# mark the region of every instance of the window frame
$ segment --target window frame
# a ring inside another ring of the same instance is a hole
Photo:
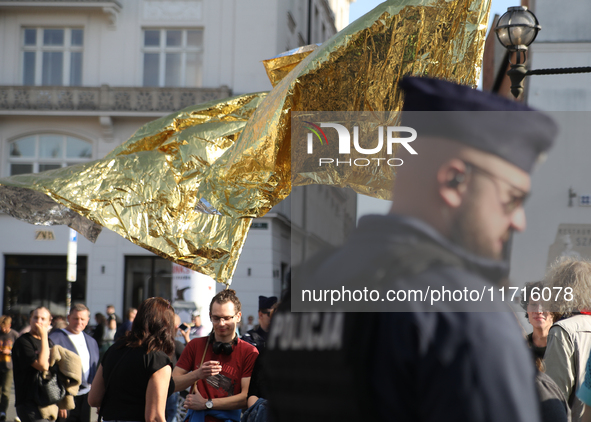
[[[7,177],[12,176],[12,164],[32,164],[32,174],[39,173],[39,169],[40,165],[59,165],[61,168],[87,162],[92,161],[94,157],[94,143],[79,136],[65,133],[53,132],[40,132],[38,133],[26,134],[8,140],[6,144],[6,169],[5,173]],[[40,145],[42,136],[55,136],[62,137],[62,155],[59,157],[43,157],[40,155],[41,149]],[[11,155],[11,145],[16,142],[31,137],[35,138],[35,155],[31,156],[19,157]],[[67,157],[67,143],[69,137],[89,144],[90,150],[90,157]]]
[[[146,87],[189,88],[203,87],[203,76],[204,40],[205,32],[202,27],[190,28],[184,27],[180,28],[172,27],[157,28],[153,27],[143,27],[141,31],[141,86]],[[181,53],[180,78],[181,84],[177,85],[166,85],[166,57],[167,53]],[[186,78],[187,62],[187,53],[195,53],[200,56],[201,62],[201,80],[194,86],[188,86]],[[145,57],[146,53],[151,54],[158,53],[158,85],[146,85],[146,80]],[[166,35],[167,31],[181,31],[181,46],[166,46]],[[145,35],[146,31],[159,31],[159,46],[145,46]],[[201,45],[195,47],[187,45],[188,31],[201,31]]]
[[[58,27],[46,26],[23,25],[21,28],[21,38],[20,43],[21,57],[20,63],[21,67],[20,77],[23,86],[43,86],[43,53],[48,52],[63,52],[62,65],[62,80],[60,85],[47,85],[50,86],[82,86],[84,77],[84,47],[85,41],[84,32],[84,27],[78,26],[62,26]],[[53,29],[64,30],[64,44],[59,46],[43,45],[43,38],[44,30],[51,30]],[[35,72],[33,85],[27,84],[25,80],[25,52],[35,52]],[[71,79],[71,71],[72,53],[81,53],[80,84],[73,85]],[[25,45],[25,30],[36,29],[36,36],[35,45]],[[72,30],[82,30],[82,46],[72,46]]]

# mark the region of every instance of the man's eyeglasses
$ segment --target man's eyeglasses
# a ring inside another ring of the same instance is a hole
[[[236,315],[222,317],[213,315],[211,316],[211,320],[214,324],[218,324],[222,321],[228,323],[233,320],[233,319]]]
[[[259,311],[263,314],[269,316],[271,316],[272,312],[271,310],[265,310],[263,311]]]
[[[497,182],[499,181],[504,183],[511,188],[509,190],[519,191],[518,195],[511,193],[509,201],[501,202],[502,207],[506,214],[510,214],[524,205],[530,194],[522,189],[517,187],[510,182],[499,176],[492,173],[485,169],[465,160],[464,162],[467,167],[467,172],[474,171],[478,172],[481,174],[488,177],[494,184],[497,191],[497,196],[502,197],[501,192]]]

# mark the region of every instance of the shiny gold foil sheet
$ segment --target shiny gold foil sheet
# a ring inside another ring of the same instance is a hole
[[[230,281],[251,223],[251,218],[234,218],[221,215],[204,201],[199,191],[206,169],[234,144],[246,123],[267,93],[258,93],[235,97],[188,108],[144,125],[132,137],[101,160],[32,175],[20,175],[0,180],[1,185],[32,189],[75,211],[88,219],[112,230],[136,244],[165,258],[226,283]]]
[[[292,183],[299,185],[330,182],[336,186],[353,188],[356,192],[390,200],[394,176],[384,180],[379,173],[362,178],[350,168],[342,167],[329,177],[321,174],[291,174],[291,111],[389,111],[389,115],[381,124],[387,125],[396,122],[403,98],[396,84],[405,75],[420,75],[440,78],[464,84],[475,86],[479,78],[490,4],[489,0],[400,0],[385,2],[341,31],[312,52],[279,82],[259,107],[245,128],[237,145],[212,166],[203,191],[213,205],[225,215],[240,216],[260,216],[289,195]],[[244,181],[244,173],[249,174],[248,181]]]
[[[265,66],[274,87],[270,94],[249,94],[184,109],[143,126],[125,143],[98,161],[32,175],[22,175],[0,180],[0,185],[32,189],[75,211],[90,220],[114,231],[135,243],[167,259],[213,277],[219,282],[230,282],[252,218],[262,216],[289,195],[292,185],[321,183],[354,188],[357,192],[388,199],[395,175],[353,173],[345,167],[329,175],[316,173],[291,174],[291,112],[338,111],[388,112],[380,118],[383,124],[395,123],[403,100],[397,84],[403,75],[427,75],[475,86],[480,70],[490,0],[396,0],[383,3],[321,45],[266,61]]]
[[[319,46],[315,44],[312,44],[295,49],[270,59],[263,61],[267,75],[273,86],[274,87],[306,57]]]

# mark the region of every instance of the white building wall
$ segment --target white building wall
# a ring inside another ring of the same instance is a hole
[[[591,178],[591,166],[587,163],[591,153],[591,145],[589,141],[591,100],[591,73],[583,74],[549,75],[545,76],[535,75],[526,78],[527,103],[534,108],[550,111],[561,111],[552,115],[558,120],[560,131],[556,144],[550,152],[547,161],[534,172],[532,178],[533,194],[525,208],[528,221],[526,232],[514,236],[511,260],[511,279],[516,284],[542,279],[545,275],[550,245],[554,243],[559,224],[591,224],[591,208],[579,206],[579,197],[573,198],[573,206],[569,207],[569,187],[580,196],[591,192],[588,182]],[[528,68],[535,69],[566,67],[591,66],[591,29],[587,22],[591,9],[591,3],[585,0],[566,0],[560,2],[560,9],[557,14],[557,2],[550,0],[535,0],[532,9],[538,18],[542,28],[536,40],[530,47]]]
[[[22,27],[76,27],[84,29],[83,65],[83,87],[143,87],[143,29],[203,29],[203,88],[229,87],[233,94],[263,91],[272,89],[261,62],[286,50],[307,44],[308,0],[196,0],[184,1],[168,0],[118,0],[122,7],[116,11],[93,6],[91,2],[39,2],[39,6],[22,7],[16,2],[0,2],[0,57],[4,58],[0,71],[0,88],[22,85]],[[10,141],[29,134],[50,133],[67,134],[92,142],[92,159],[99,159],[126,140],[142,125],[170,112],[156,111],[119,111],[112,108],[83,111],[3,109],[0,105],[0,176],[8,176],[10,172],[7,159]],[[298,203],[289,201],[278,206],[267,216],[254,221],[267,224],[267,229],[252,229],[244,247],[232,284],[239,294],[244,306],[243,315],[257,315],[258,295],[279,296],[286,263],[291,261],[291,205]],[[78,254],[88,257],[86,302],[92,313],[105,311],[105,304],[115,304],[118,314],[123,315],[125,256],[152,256],[154,255],[104,228],[95,245],[79,236]],[[0,214],[0,254],[66,255],[68,228],[33,226]],[[318,17],[313,17],[312,42],[322,42],[335,33],[333,17],[327,10],[328,0],[313,0],[312,5],[319,10]],[[341,27],[347,14],[350,0],[331,0],[330,4],[338,4]],[[34,241],[36,230],[52,230],[56,240]],[[4,260],[0,258],[0,277],[4,277]],[[0,303],[3,303],[3,289],[0,289]]]

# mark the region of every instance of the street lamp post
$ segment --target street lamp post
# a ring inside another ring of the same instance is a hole
[[[510,61],[510,69],[506,72],[511,81],[511,92],[515,98],[519,97],[523,91],[523,81],[526,76],[533,75],[570,74],[571,73],[587,73],[591,72],[591,67],[555,68],[531,70],[527,70],[525,65],[527,61],[527,53],[529,45],[534,41],[541,27],[535,15],[526,6],[517,6],[515,7],[509,7],[506,13],[502,15],[498,21],[495,29],[499,42],[512,53],[515,53],[515,63]]]

